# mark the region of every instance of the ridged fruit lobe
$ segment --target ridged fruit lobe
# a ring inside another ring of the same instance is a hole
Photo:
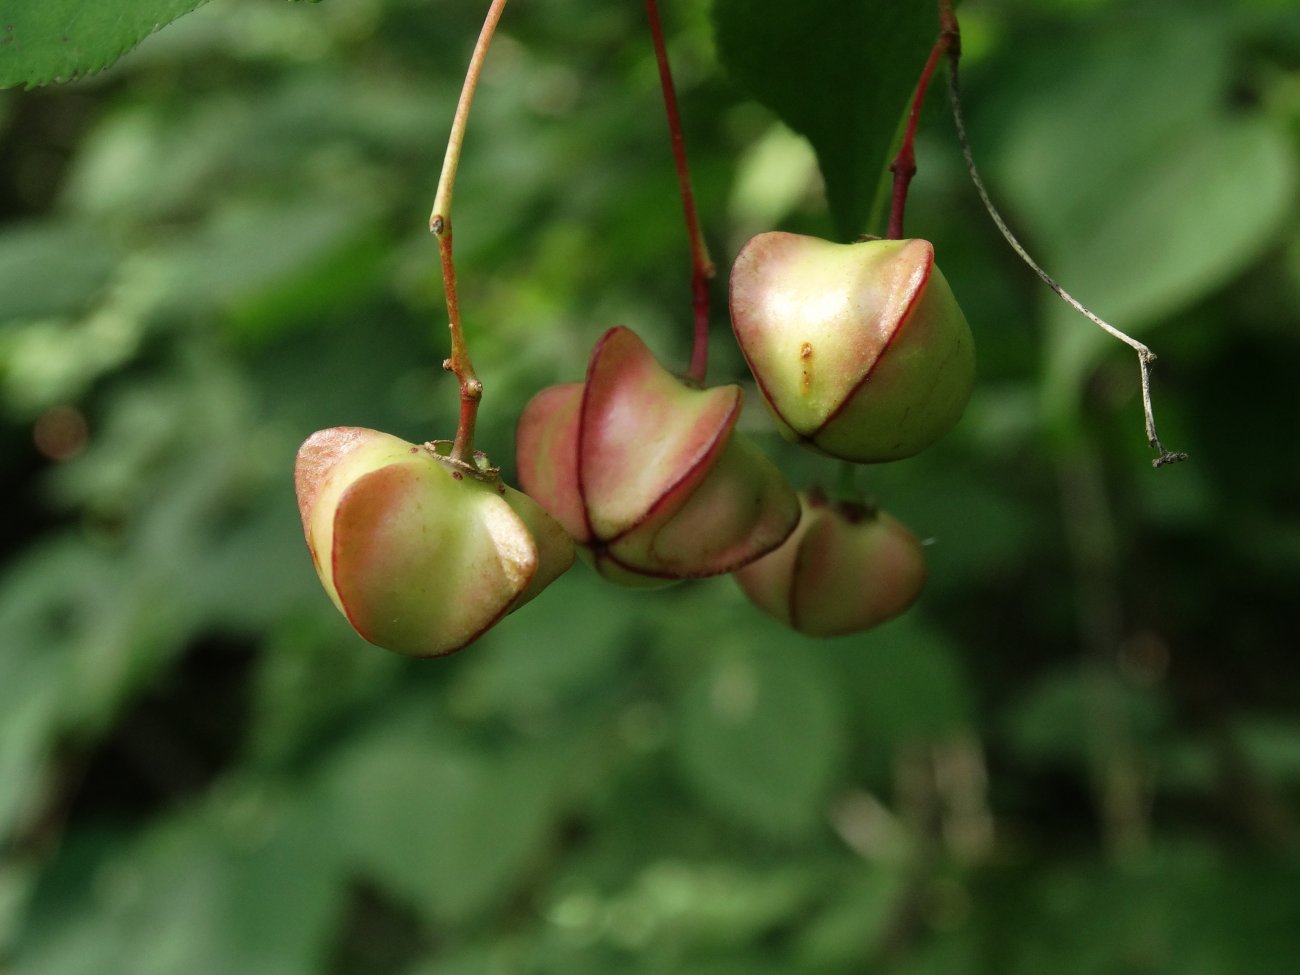
[[[805,492],[800,495],[804,511],[797,529],[780,548],[734,573],[737,581],[750,600],[769,615],[797,631],[814,636],[828,637],[864,631],[904,612],[920,594],[926,576],[923,550],[914,535],[900,522],[889,515],[863,505],[828,502],[821,494]]]
[[[295,468],[295,485],[305,536],[318,575],[329,597],[363,638],[381,647],[412,656],[438,656],[463,648],[505,615],[524,604],[569,567],[574,557],[572,542],[559,524],[531,499],[501,482],[495,471],[449,460],[430,445],[415,445],[382,432],[356,427],[338,427],[316,432],[301,445]]]
[[[969,398],[974,382],[974,343],[967,323],[934,259],[933,245],[923,240],[874,240],[842,245],[805,235],[771,232],[752,238],[735,258],[730,281],[730,310],[736,338],[781,433],[789,440],[805,443],[827,454],[855,462],[888,461],[910,456],[935,442],[958,421]]]
[[[543,389],[524,409],[516,432],[520,484],[583,546],[599,573],[615,581],[640,586],[729,572],[779,545],[794,527],[799,515],[798,498],[772,463],[733,430],[744,394],[738,385],[699,389],[668,373],[632,331],[618,326],[605,333],[592,352],[585,381]]]

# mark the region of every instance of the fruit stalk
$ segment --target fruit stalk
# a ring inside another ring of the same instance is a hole
[[[702,385],[707,372],[709,317],[708,284],[716,272],[701,231],[686,156],[680,116],[657,4],[657,0],[645,0],[646,11],[653,40],[687,230],[692,254],[692,291],[694,322],[694,335],[689,377]]]
[[[949,0],[940,0],[940,32],[923,68],[915,90],[902,140],[897,154],[889,168],[893,178],[890,218],[886,235],[888,239],[903,239],[904,210],[911,181],[916,172],[914,145],[920,111],[931,79],[942,56],[959,48],[960,41],[955,18]]]
[[[457,429],[450,456],[453,460],[473,464],[473,438],[478,406],[482,395],[482,385],[474,370],[462,326],[457,295],[452,246],[451,203],[470,107],[486,55],[507,0],[492,0],[470,60],[452,124],[429,225],[438,243],[451,340],[451,355],[443,363],[443,368],[456,376],[459,383],[460,409]]]

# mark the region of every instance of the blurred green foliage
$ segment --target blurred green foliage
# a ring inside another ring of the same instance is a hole
[[[861,637],[818,642],[791,635],[750,608],[729,579],[626,593],[579,567],[464,653],[434,662],[407,661],[360,642],[320,590],[303,543],[289,476],[297,443],[325,425],[370,425],[413,440],[450,436],[456,419],[435,250],[425,226],[452,109],[484,5],[472,2],[223,0],[177,20],[105,72],[64,87],[0,92],[0,487],[6,508],[0,588],[0,970],[29,975],[769,973],[1285,973],[1300,950],[1300,516],[1295,383],[1300,371],[1300,14],[1289,0],[1189,4],[1115,0],[966,0],[964,88],[972,140],[994,195],[1045,265],[1082,299],[1160,351],[1156,407],[1164,439],[1191,461],[1154,473],[1143,441],[1134,356],[1062,310],[1003,246],[968,185],[939,91],[926,106],[908,232],[931,238],[979,342],[980,387],[960,428],[920,458],[859,472],[860,486],[931,542],[927,594],[907,617]],[[651,52],[639,5],[565,0],[509,8],[471,118],[457,201],[458,268],[469,337],[486,390],[479,443],[511,474],[513,418],[533,391],[581,375],[592,340],[615,322],[635,327],[667,363],[686,364],[690,266]],[[810,150],[719,66],[707,7],[679,2],[665,11],[704,226],[721,268],[752,233],[776,227],[835,236]],[[757,408],[744,421],[798,485],[836,482],[837,468],[775,440]],[[745,379],[716,283],[713,380]]]

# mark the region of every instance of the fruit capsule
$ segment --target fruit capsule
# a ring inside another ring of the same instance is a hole
[[[736,580],[752,602],[769,615],[797,631],[814,636],[834,636],[863,631],[903,613],[919,595],[925,580],[924,556],[919,542],[905,526],[889,515],[865,505],[829,502],[819,492],[800,493],[804,512],[797,529],[780,548],[734,573]]]
[[[625,584],[648,585],[730,572],[776,547],[791,533],[800,514],[796,495],[769,459],[733,431],[744,394],[738,385],[699,389],[665,371],[634,332],[618,326],[605,333],[592,352],[585,382],[548,387],[532,399],[521,416],[516,437],[520,484],[575,538],[602,576]]]
[[[305,535],[318,576],[331,599],[363,639],[407,656],[439,656],[463,648],[505,615],[524,604],[572,565],[573,544],[560,525],[524,494],[505,485],[485,461],[472,465],[448,459],[445,442],[416,445],[387,434],[363,428],[338,427],[316,432],[302,444],[296,459],[295,486]]]
[[[890,461],[913,455],[936,441],[958,421],[970,396],[974,379],[974,346],[969,327],[934,259],[933,246],[925,240],[874,240],[842,245],[803,235],[772,232],[759,235],[747,243],[735,260],[730,279],[730,309],[735,336],[782,435],[833,456],[856,462]]]

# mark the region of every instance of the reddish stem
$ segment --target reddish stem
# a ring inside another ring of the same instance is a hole
[[[429,225],[438,242],[449,322],[452,355],[443,362],[443,368],[454,373],[459,381],[460,409],[458,425],[450,456],[455,460],[473,464],[473,441],[477,410],[482,394],[482,385],[475,373],[464,336],[459,310],[452,250],[451,203],[470,108],[488,49],[507,0],[492,0],[473,52],[455,112]]]
[[[670,133],[679,186],[692,255],[692,287],[694,322],[692,357],[688,377],[702,384],[707,372],[709,320],[708,284],[716,273],[700,228],[685,150],[680,116],[657,4],[657,0],[644,0],[654,46]]]
[[[924,66],[914,93],[903,138],[898,153],[889,168],[893,175],[893,187],[890,217],[886,236],[890,239],[899,239],[903,237],[904,210],[911,181],[916,172],[914,144],[920,111],[931,78],[941,58],[950,50],[959,50],[960,41],[956,20],[949,0],[940,0],[940,32]]]
[[[456,286],[456,279],[452,253],[452,231],[449,219],[444,217],[436,233],[441,261],[445,294],[452,337],[452,355],[443,362],[443,368],[454,373],[459,381],[460,408],[457,428],[450,456],[454,459],[473,464],[473,439],[478,407],[482,394],[482,383],[476,376],[463,335]]]

